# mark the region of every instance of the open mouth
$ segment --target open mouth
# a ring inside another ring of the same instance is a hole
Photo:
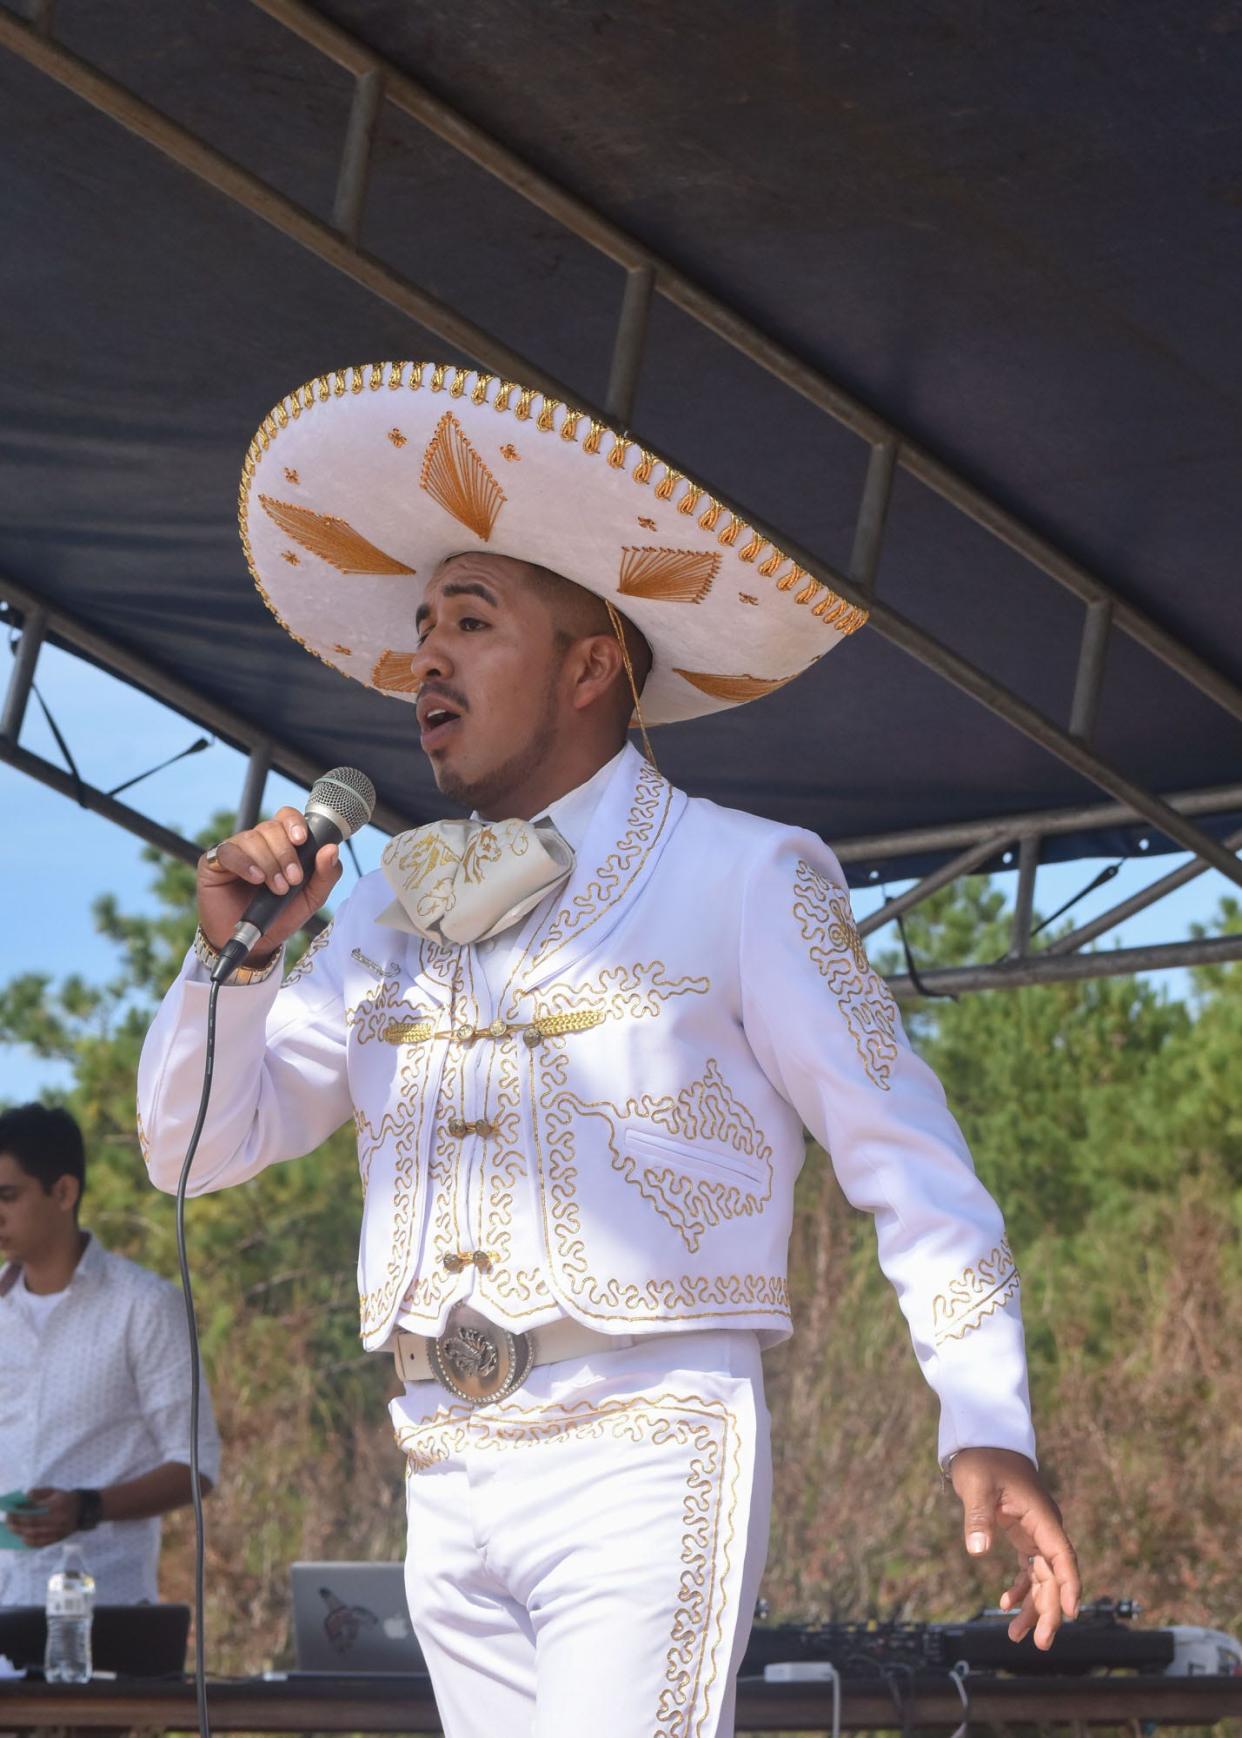
[[[437,697],[426,697],[418,702],[417,714],[420,727],[420,739],[423,750],[429,753],[446,743],[451,737],[453,729],[459,724],[461,715],[457,708]]]

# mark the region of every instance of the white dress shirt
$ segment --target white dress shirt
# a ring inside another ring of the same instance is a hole
[[[104,1488],[139,1477],[168,1462],[188,1463],[190,1365],[182,1296],[177,1287],[119,1255],[105,1251],[92,1234],[66,1290],[48,1299],[26,1293],[21,1271],[10,1264],[0,1276],[0,1492],[46,1486],[62,1489]],[[96,1596],[100,1603],[130,1603],[158,1599],[157,1574],[161,1521],[155,1517],[107,1524],[70,1537],[96,1581]],[[62,1543],[41,1549],[0,1551],[0,1607],[44,1604],[49,1575],[61,1565]],[[214,1483],[219,1473],[219,1440],[205,1383],[200,1416],[201,1470]]]

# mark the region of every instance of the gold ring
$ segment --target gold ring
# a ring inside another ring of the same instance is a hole
[[[219,847],[217,844],[209,847],[205,855],[205,860],[206,866],[212,869],[220,868],[217,855]]]

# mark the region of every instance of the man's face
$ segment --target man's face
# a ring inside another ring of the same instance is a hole
[[[419,645],[413,668],[422,685],[416,707],[423,749],[430,761],[439,790],[452,800],[487,812],[489,801],[504,798],[539,762],[555,735],[563,704],[558,684],[563,658],[549,607],[527,583],[525,564],[507,557],[470,553],[452,558],[434,575],[417,618]]]
[[[0,1258],[23,1264],[44,1255],[64,1236],[66,1225],[73,1223],[73,1205],[77,1195],[77,1185],[71,1178],[61,1177],[46,1193],[41,1182],[27,1173],[10,1153],[0,1153]]]

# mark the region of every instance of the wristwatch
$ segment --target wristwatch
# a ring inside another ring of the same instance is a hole
[[[89,1531],[97,1528],[102,1519],[102,1495],[98,1489],[87,1489],[81,1488],[74,1491],[78,1501],[77,1531]]]

